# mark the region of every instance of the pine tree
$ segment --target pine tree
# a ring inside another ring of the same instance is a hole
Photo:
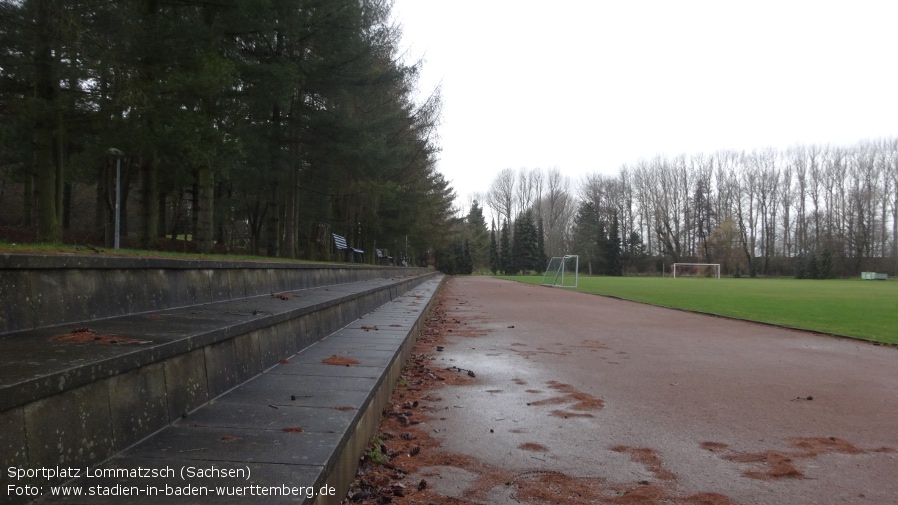
[[[526,273],[529,271],[537,269],[538,251],[538,245],[537,232],[533,222],[532,213],[528,210],[519,217],[515,223],[515,232],[512,241],[512,271]]]
[[[804,279],[806,274],[805,269],[804,260],[804,256],[798,255],[800,256],[795,257],[793,266],[794,272],[794,277],[797,279]]]
[[[624,248],[626,252],[623,255],[623,263],[624,269],[634,268],[638,271],[641,271],[641,267],[647,256],[646,247],[642,241],[641,237],[636,231],[631,232]]]
[[[538,235],[537,266],[536,268],[538,273],[543,272],[547,269],[547,258],[545,250],[545,241],[544,234],[543,221],[541,218],[538,223],[537,233]]]
[[[606,225],[603,220],[599,220],[597,224],[595,252],[595,267],[594,272],[598,274],[607,274],[608,270],[607,254],[609,241],[606,232]]]
[[[495,222],[493,219],[491,222],[490,237],[489,254],[490,270],[494,275],[500,271],[500,267],[498,246],[496,238],[496,233]]]
[[[505,219],[502,226],[500,234],[500,242],[499,261],[500,271],[505,275],[510,275],[513,267],[512,261],[510,233],[509,231],[507,218]]]
[[[825,249],[822,254],[821,260],[819,266],[819,279],[828,279],[833,277],[833,272],[832,255],[829,249]]]
[[[471,208],[466,218],[466,230],[469,241],[473,263],[476,266],[481,267],[487,265],[489,250],[489,232],[486,227],[485,219],[479,203],[475,200],[472,204]]]
[[[533,220],[533,213],[529,210],[524,213],[523,220],[522,229],[521,262],[520,267],[524,271],[538,270],[540,262],[539,257],[539,235]]]
[[[463,244],[462,257],[460,263],[459,273],[469,275],[473,273],[474,269],[474,261],[471,253],[469,241],[468,239],[465,239]]]
[[[820,274],[818,266],[818,262],[815,253],[811,253],[807,260],[805,271],[806,278],[813,279],[818,279]]]
[[[518,274],[521,270],[525,270],[525,253],[523,249],[524,242],[523,219],[520,215],[513,225],[513,233],[511,239],[511,270],[514,274]]]
[[[0,112],[0,164],[24,181],[24,225],[38,227],[41,240],[58,241],[71,206],[64,198],[73,183],[96,187],[98,206],[94,220],[101,231],[112,217],[110,194],[116,165],[105,153],[111,146],[126,153],[122,161],[122,234],[126,234],[129,214],[138,217],[137,236],[148,246],[166,231],[192,235],[201,251],[225,240],[223,230],[245,224],[253,253],[266,245],[291,257],[303,255],[305,241],[310,259],[322,259],[329,232],[341,234],[369,252],[375,245],[404,252],[407,234],[410,256],[420,258],[424,251],[446,249],[452,239],[454,191],[436,168],[438,147],[434,142],[442,105],[438,91],[418,104],[416,84],[421,65],[400,58],[398,25],[392,21],[391,2],[380,0],[338,0],[301,3],[265,0],[249,2],[122,2],[23,0],[2,2],[0,21]],[[469,220],[478,230],[467,235],[474,260],[484,263],[489,239],[481,218]],[[190,230],[186,228],[184,197],[192,194]],[[127,212],[127,202],[141,206],[138,212]]]
[[[605,262],[606,260],[605,271],[606,275],[613,276],[622,276],[621,253],[621,242],[619,234],[619,225],[616,211],[612,216],[612,221],[608,239],[605,245]]]
[[[578,208],[574,221],[572,233],[572,249],[574,254],[579,255],[581,259],[580,263],[581,269],[591,269],[590,265],[596,265],[598,256],[597,252],[599,240],[597,234],[599,226],[599,219],[593,202],[582,202]]]

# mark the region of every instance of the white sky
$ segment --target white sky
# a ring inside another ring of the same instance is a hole
[[[442,82],[443,116],[439,170],[450,180],[463,205],[473,191],[485,193],[497,173],[504,168],[558,168],[576,182],[585,173],[616,174],[621,165],[660,155],[672,156],[727,149],[784,148],[797,144],[853,145],[861,140],[898,136],[898,2],[891,0],[867,1],[762,1],[500,0],[395,0],[393,14],[403,28],[403,40],[411,59],[425,59],[421,85],[425,94]]]

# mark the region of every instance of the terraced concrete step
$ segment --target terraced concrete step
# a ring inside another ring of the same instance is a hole
[[[41,503],[97,504],[144,503],[273,503],[338,503],[348,489],[359,459],[375,429],[440,283],[442,277],[431,279],[286,359],[255,378],[222,395],[167,428],[109,460],[65,484],[65,489],[89,493],[120,493],[115,496],[50,497],[50,483],[31,483],[42,488]],[[145,477],[135,472],[144,468]],[[122,493],[132,494],[123,500]],[[345,362],[350,365],[326,364]]]
[[[0,412],[101,379],[114,376],[144,366],[162,361],[245,334],[301,319],[303,325],[288,337],[264,339],[259,342],[261,357],[244,356],[238,351],[237,360],[245,366],[234,368],[232,372],[245,380],[261,371],[261,363],[272,364],[285,354],[310,344],[345,323],[347,317],[353,318],[398,296],[407,284],[419,276],[383,278],[282,292],[219,302],[97,320],[78,322],[0,335],[0,353],[5,357],[0,363]],[[315,317],[303,318],[312,313]]]
[[[245,298],[89,322],[89,331],[71,324],[0,335],[0,353],[6,358],[0,362],[0,465],[4,468],[36,469],[69,466],[86,469],[183,417],[208,402],[364,314],[387,303],[437,274],[375,279]],[[79,342],[70,338],[83,334],[100,339]],[[11,483],[5,473],[0,482],[5,486]]]

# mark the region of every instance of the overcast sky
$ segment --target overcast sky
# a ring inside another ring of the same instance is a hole
[[[616,174],[621,165],[661,155],[708,153],[723,149],[785,148],[797,144],[855,145],[859,140],[898,136],[898,1],[665,1],[395,0],[393,14],[403,28],[403,41],[410,59],[425,59],[421,85],[425,93],[442,84],[443,116],[439,169],[451,182],[464,205],[472,192],[486,192],[495,175],[504,168],[557,168],[576,181],[585,173]]]

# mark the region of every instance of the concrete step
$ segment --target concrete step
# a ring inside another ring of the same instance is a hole
[[[266,283],[274,277],[287,279],[306,287],[310,278],[346,281],[298,289],[263,290],[257,286],[243,291],[265,291],[260,295],[235,298],[235,291],[221,301],[46,326],[0,334],[0,458],[2,468],[30,469],[72,467],[83,471],[188,415],[213,399],[247,381],[354,320],[435,277],[436,273],[406,269],[361,274],[355,270],[345,276],[319,273],[304,267],[300,276],[281,267],[271,276],[257,275]],[[4,472],[3,485],[48,485],[68,480],[64,474],[51,479],[38,478],[19,481]],[[46,272],[33,275],[26,284],[37,285]],[[253,278],[253,274],[230,272],[229,277]],[[14,493],[12,504],[28,501]],[[122,290],[121,283],[111,283],[106,288]],[[57,297],[72,289],[59,289]],[[164,298],[180,303],[176,296]]]
[[[286,291],[422,273],[424,269],[360,265],[278,262],[190,260],[154,258],[81,256],[60,254],[54,255],[0,254],[0,334],[63,324],[67,324],[244,298]]]
[[[421,327],[442,277],[427,281],[292,356],[253,379],[229,391],[152,436],[103,463],[83,469],[79,478],[66,482],[66,489],[89,493],[119,493],[111,496],[52,497],[46,478],[31,485],[42,487],[40,503],[94,504],[149,503],[205,504],[210,503],[284,504],[305,503],[336,504],[344,497],[354,476],[358,460],[375,431],[382,412]],[[326,364],[322,361],[335,356],[355,360],[357,364],[342,366]],[[136,469],[144,469],[148,476],[133,475]]]

